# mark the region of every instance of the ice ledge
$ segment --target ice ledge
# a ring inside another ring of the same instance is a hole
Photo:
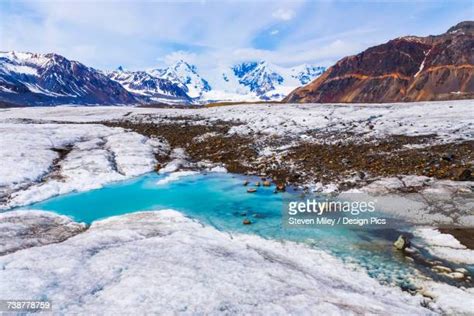
[[[420,306],[420,297],[412,297],[395,288],[383,286],[363,272],[350,269],[325,252],[290,242],[282,243],[248,235],[230,235],[202,225],[173,210],[137,213],[114,217],[93,223],[89,229],[62,242],[26,249],[0,257],[0,292],[19,299],[46,298],[53,300],[56,313],[95,313],[99,311],[127,313],[160,313],[172,311],[188,313],[277,314],[325,313],[360,314],[397,314],[424,315],[432,312]]]

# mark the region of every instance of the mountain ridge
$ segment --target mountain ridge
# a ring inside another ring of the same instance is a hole
[[[44,54],[24,52],[0,52],[0,101],[7,104],[30,105],[84,104],[89,105],[166,103],[171,104],[201,104],[217,101],[247,101],[280,100],[296,87],[318,76],[326,69],[320,66],[304,65],[288,68],[277,66],[264,61],[243,62],[232,66],[217,69],[218,73],[214,81],[202,76],[197,67],[183,60],[179,60],[168,67],[134,71],[124,70],[122,66],[113,71],[102,71],[53,53]]]
[[[426,37],[412,36],[399,37],[377,46],[371,47],[356,55],[345,57],[332,66],[321,76],[307,85],[296,89],[289,94],[283,101],[303,103],[309,102],[322,103],[334,102],[341,103],[350,103],[355,102],[368,103],[427,101],[474,98],[474,21],[464,21],[450,28],[447,32],[440,35],[431,35]]]
[[[146,103],[157,102],[182,102],[187,103],[191,102],[191,98],[187,95],[186,91],[179,85],[169,80],[155,77],[144,71],[130,71],[124,70],[121,66],[115,71],[105,73],[110,79],[119,83],[128,91],[134,94],[139,99]]]
[[[112,81],[99,71],[75,61],[71,61],[60,55],[52,53],[45,54],[10,52],[0,52],[0,101],[23,105],[53,105],[69,103],[76,104],[105,104],[109,103],[124,104],[136,103],[134,96],[117,83]]]
[[[174,83],[179,85],[187,94],[191,98],[197,98],[202,97],[203,93],[211,90],[212,89],[207,80],[201,77],[197,70],[197,67],[181,59],[176,62],[176,63],[165,68],[156,68],[147,72],[158,78],[166,79]]]

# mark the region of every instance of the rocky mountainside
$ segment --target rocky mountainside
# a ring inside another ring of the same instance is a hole
[[[129,104],[138,102],[135,97],[118,83],[111,80],[101,72],[75,61],[71,61],[57,54],[43,54],[8,52],[0,52],[0,102],[22,105],[36,105],[77,104]]]
[[[309,84],[293,91],[283,100],[287,102],[338,102],[342,103],[351,102],[403,102],[460,99],[474,98],[474,21],[462,22],[451,28],[446,33],[436,36],[419,37],[413,36],[402,37],[390,41],[384,44],[372,47],[357,55],[344,58],[331,67],[321,76]]]
[[[146,103],[156,102],[173,103],[187,103],[191,102],[191,98],[187,94],[188,89],[179,83],[173,82],[167,79],[158,78],[145,71],[125,71],[121,66],[115,71],[107,73],[107,76],[111,79],[119,83],[127,90]]]

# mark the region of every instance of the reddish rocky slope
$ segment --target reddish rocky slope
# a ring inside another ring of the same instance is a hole
[[[451,28],[446,33],[436,36],[420,37],[410,36],[398,38],[381,45],[372,47],[357,55],[343,58],[330,68],[321,76],[309,84],[293,91],[282,101],[287,102],[338,102],[342,103],[351,102],[400,102],[463,99],[474,98],[474,21],[462,22]]]

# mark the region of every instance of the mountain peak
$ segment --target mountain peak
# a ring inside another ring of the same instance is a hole
[[[128,91],[133,94],[139,99],[145,102],[176,102],[187,103],[191,100],[184,90],[177,84],[165,79],[156,77],[148,72],[142,71],[124,71],[122,66],[120,66],[117,71],[109,72],[107,76],[120,84]]]
[[[159,68],[154,69],[147,71],[153,76],[159,78],[168,80],[180,86],[186,93],[190,98],[200,98],[204,92],[210,91],[212,89],[208,82],[199,75],[197,67],[193,65],[182,59],[178,59],[175,63],[168,67],[163,69]]]
[[[447,33],[455,33],[460,31],[466,33],[473,34],[474,32],[474,21],[463,21],[448,29]]]
[[[197,68],[195,65],[191,64],[186,61],[182,59],[180,59],[174,64],[173,68],[176,69],[180,69],[184,68],[184,70],[188,70],[193,72],[197,72]]]

